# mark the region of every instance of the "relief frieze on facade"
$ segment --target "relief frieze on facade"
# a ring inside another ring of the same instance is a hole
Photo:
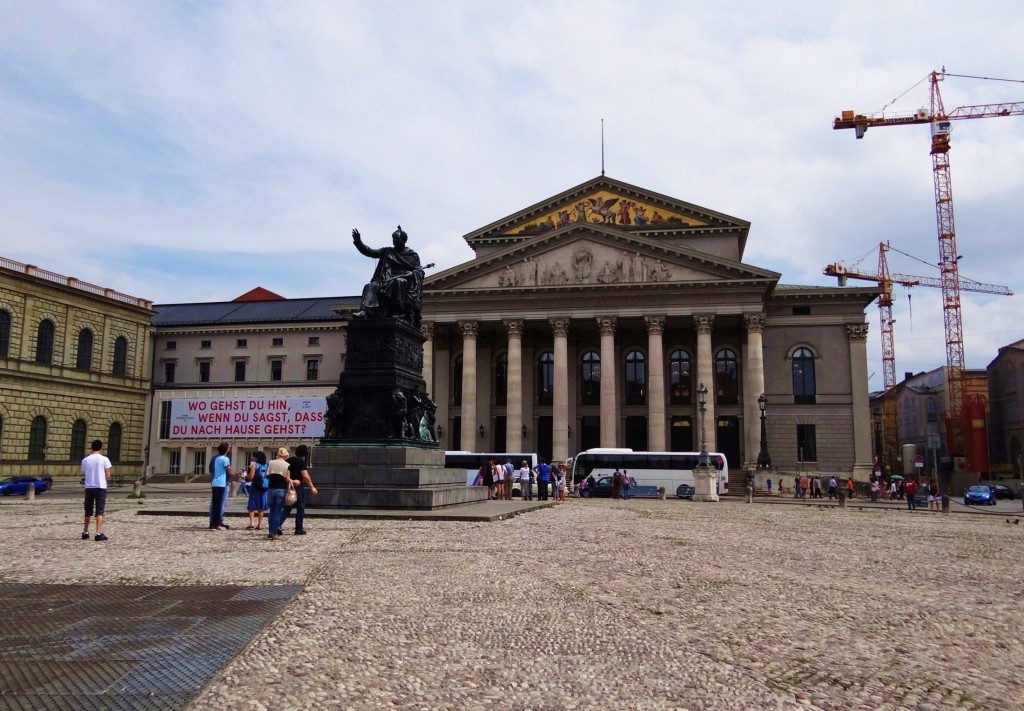
[[[486,275],[482,280],[468,286],[497,286],[501,288],[551,286],[558,286],[570,284],[633,284],[653,282],[665,282],[673,280],[700,277],[699,272],[663,262],[659,259],[653,259],[638,252],[619,250],[603,245],[584,244],[549,251],[542,255],[527,257],[516,264],[508,264],[495,274]]]

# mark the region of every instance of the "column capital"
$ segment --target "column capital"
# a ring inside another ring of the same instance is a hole
[[[846,329],[848,337],[851,341],[863,340],[867,340],[868,331],[869,327],[867,323],[846,323]]]
[[[571,320],[568,318],[551,318],[549,321],[554,333],[554,337],[560,337],[564,338],[568,336]]]
[[[524,327],[524,320],[507,320],[503,322],[508,338],[522,338]]]
[[[423,322],[420,329],[422,336],[428,340],[433,340],[434,326],[434,322]]]
[[[654,316],[649,316],[643,317],[649,334],[661,334],[663,333],[666,317],[663,315],[658,315]]]
[[[710,334],[713,328],[715,317],[715,313],[697,313],[692,316],[695,328],[698,334]]]
[[[613,336],[617,325],[617,318],[612,316],[606,317],[597,317],[597,323],[599,327],[600,334],[604,336],[608,335]]]
[[[478,328],[479,324],[478,321],[472,320],[474,321],[459,321],[458,323],[464,339],[476,339],[478,334]]]
[[[766,315],[763,313],[752,313],[742,315],[745,328],[748,333],[763,333]]]

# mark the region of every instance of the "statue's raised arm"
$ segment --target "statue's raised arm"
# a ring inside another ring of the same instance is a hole
[[[351,316],[356,319],[373,318],[400,318],[416,328],[420,327],[422,304],[422,286],[424,271],[417,253],[406,246],[408,237],[399,225],[392,236],[394,246],[374,249],[363,244],[358,228],[352,230],[353,242],[359,252],[378,261],[373,277],[363,290],[360,309]]]

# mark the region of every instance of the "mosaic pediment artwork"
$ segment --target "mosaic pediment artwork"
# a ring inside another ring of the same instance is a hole
[[[607,190],[598,190],[584,198],[576,200],[574,204],[556,209],[527,224],[518,226],[507,234],[538,234],[576,223],[594,223],[623,228],[632,227],[663,226],[694,227],[707,226],[705,222],[651,204],[621,196]]]

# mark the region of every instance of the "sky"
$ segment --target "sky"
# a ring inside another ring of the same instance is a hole
[[[928,104],[930,71],[1015,81],[948,78],[940,85],[945,107],[1024,100],[1024,5],[1013,2],[707,2],[638,0],[286,2],[133,2],[18,0],[0,4],[0,255],[160,303],[229,300],[259,285],[290,298],[358,294],[372,267],[350,244],[352,227],[372,246],[385,246],[400,223],[423,260],[445,270],[473,257],[462,235],[600,175],[604,121],[604,167],[615,179],[751,222],[744,262],[780,272],[784,284],[833,285],[821,270],[834,261],[874,273],[881,240],[916,259],[889,252],[891,271],[937,277],[938,248],[928,126],[872,128],[862,141],[831,126],[839,112],[912,111]],[[1024,258],[1017,247],[1024,232],[1024,116],[954,122],[950,163],[961,277],[1011,287],[1015,297],[961,294],[967,368],[985,368],[1002,346],[1023,338]],[[895,290],[896,373],[928,371],[946,363],[940,290]],[[877,307],[870,306],[869,367],[871,390],[883,387]]]

